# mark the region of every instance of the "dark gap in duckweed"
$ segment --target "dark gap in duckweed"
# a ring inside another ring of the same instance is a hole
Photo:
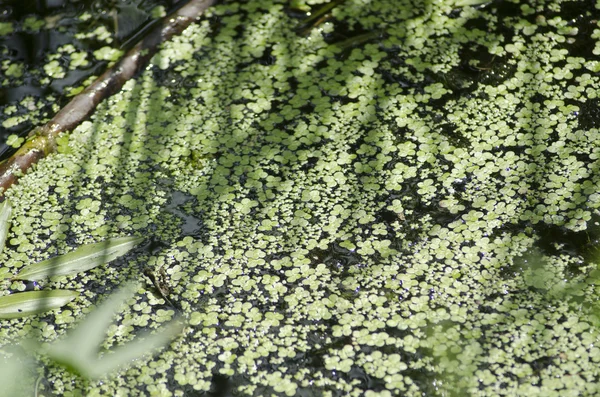
[[[588,59],[597,57],[593,52],[595,45],[595,40],[591,36],[595,28],[597,28],[598,12],[595,6],[595,2],[590,0],[582,0],[569,5],[569,7],[562,7],[560,13],[545,9],[543,14],[548,21],[554,18],[560,18],[564,21],[568,21],[567,27],[576,27],[578,30],[576,34],[565,34],[566,40],[562,43],[558,43],[559,46],[569,51],[569,56],[583,57]],[[548,26],[541,29],[556,30],[561,30],[554,27]]]
[[[365,157],[356,153],[360,149],[362,145],[368,145],[365,140],[366,136],[368,132],[364,126],[359,131],[357,135],[355,140],[349,145],[348,152],[357,155],[353,162],[355,164],[361,162],[361,157]]]
[[[314,106],[311,102],[307,102],[306,104],[298,108],[297,108],[301,113],[302,114],[308,114],[313,113],[315,109],[315,104]]]
[[[404,215],[398,214],[390,210],[384,208],[380,210],[375,214],[376,222],[377,223],[383,223],[390,224],[398,221],[402,221],[402,216]]]
[[[519,6],[516,6],[514,2],[503,0],[493,0],[489,6],[485,6],[489,11],[489,13],[498,17],[498,19],[509,19],[517,17],[522,20],[523,14]],[[488,31],[488,24],[486,20],[482,18],[477,19],[470,19],[465,25],[466,28],[472,28],[477,27],[484,31]],[[515,33],[502,23],[498,23],[496,27],[497,31],[504,37],[509,37]],[[535,14],[527,18],[535,21]]]
[[[579,26],[582,22],[580,21],[587,21],[589,20],[594,21],[594,26],[596,21],[593,16],[597,16],[596,2],[592,0],[582,0],[569,5],[569,7],[562,8],[560,13],[554,12],[551,10],[544,10],[548,13],[548,17],[560,17],[564,20],[569,21],[569,25]]]
[[[500,312],[497,309],[490,305],[483,304],[479,306],[479,312],[483,314],[496,314]],[[497,293],[495,294],[491,294],[487,296],[486,295],[486,300],[493,300],[495,295],[497,295]]]
[[[580,235],[581,240],[580,245],[580,250],[577,252],[582,259],[584,263],[597,265],[600,265],[600,228],[599,224],[600,220],[600,216],[596,213],[588,223],[588,229]]]
[[[580,110],[577,118],[580,129],[586,130],[600,127],[600,98],[591,98],[593,99],[588,99],[584,102],[578,104]]]
[[[301,9],[296,8],[292,6],[292,2],[286,2],[286,6],[284,7],[284,11],[290,18],[297,19],[301,20],[307,17],[307,12]]]
[[[167,383],[169,390],[176,389],[181,389],[182,393],[182,397],[199,397],[210,396],[210,394],[206,394],[209,392],[195,390],[192,385],[186,384],[185,386],[181,386],[178,382],[173,379],[169,379]],[[143,395],[146,390],[141,387],[138,387],[139,395]]]
[[[56,30],[42,30],[38,32],[28,32],[18,31],[10,35],[4,36],[0,41],[0,45],[6,46],[10,52],[10,58],[13,60],[22,61],[29,66],[35,66],[39,62],[43,62],[44,56],[50,52],[54,51],[61,45],[73,42],[73,37],[68,34],[65,34]]]
[[[363,385],[366,389],[375,390],[378,385],[373,382],[373,378],[369,377],[365,371],[361,368],[357,366],[353,365],[348,373],[348,377],[351,379],[355,379],[359,381],[361,385]],[[381,380],[378,381],[381,383]],[[382,390],[377,390],[380,391]]]
[[[300,165],[299,169],[304,172],[307,172],[314,168],[317,163],[318,163],[319,159],[318,157],[309,157]]]
[[[315,248],[309,252],[309,257],[313,259],[312,264],[316,266],[317,264],[322,263],[326,265],[331,270],[334,275],[341,277],[347,277],[350,273],[350,268],[361,263],[362,261],[362,257],[350,250],[339,245],[340,241],[336,241],[328,245],[328,249],[324,250],[319,248]]]
[[[231,396],[237,394],[237,393],[232,394],[234,384],[231,378],[223,375],[213,373],[211,380],[211,387],[209,391],[205,395],[212,397],[224,397]]]
[[[407,67],[405,57],[400,55],[400,49],[393,49],[385,49],[387,56],[383,59],[381,61],[376,70],[382,77],[385,83],[392,84],[398,84],[400,88],[414,88],[420,86],[420,83],[416,83],[397,73],[400,67]]]
[[[537,242],[537,247],[541,250],[544,255],[552,256],[565,255],[572,257],[576,257],[580,255],[591,248],[590,246],[589,231],[573,231],[564,227],[541,222],[534,226],[536,234],[540,238]]]
[[[221,33],[221,29],[223,25],[222,20],[225,17],[236,13],[233,11],[227,11],[221,15],[213,14],[209,17],[207,17],[204,15],[201,17],[208,21],[209,29],[207,33],[208,37],[213,38],[217,37]],[[202,57],[202,51],[194,54],[193,57]],[[248,14],[243,14],[246,15]]]
[[[7,86],[0,89],[0,106],[19,101],[28,96],[35,97],[42,97],[50,94],[51,92],[50,88],[46,87],[40,87],[36,86],[33,77],[27,77],[23,79],[23,85],[15,86],[16,87]],[[21,114],[25,113],[24,109],[20,108],[17,114]],[[13,127],[10,129],[22,128],[20,125]]]
[[[496,86],[501,84],[505,81],[511,79],[515,74],[517,70],[517,65],[510,62],[510,58],[504,58],[496,57],[491,61],[491,65],[489,69],[480,70],[476,78],[477,81],[482,84]]]
[[[245,105],[249,103],[254,102],[250,99],[246,98],[240,98],[236,99],[232,99],[230,102],[230,104],[235,105]]]
[[[413,215],[417,220],[424,214],[430,215],[431,219],[433,223],[441,226],[445,226],[453,222],[461,217],[463,213],[453,214],[439,204],[443,199],[443,197],[435,196],[437,197],[427,202],[423,200],[412,200],[404,205],[405,209],[413,211]]]
[[[161,240],[157,236],[152,236],[142,245],[140,245],[138,249],[152,256],[156,256],[161,252],[169,248],[170,247],[169,243]]]
[[[277,60],[277,57],[272,54],[273,53],[273,49],[271,45],[267,45],[269,46],[266,46],[261,57],[256,59],[255,62],[261,65],[266,66],[270,66],[275,64]]]
[[[152,65],[150,69],[153,76],[153,80],[157,86],[166,87],[173,89],[178,89],[176,95],[170,96],[161,100],[172,102],[186,100],[194,100],[200,103],[204,102],[204,98],[192,94],[191,89],[196,87],[196,83],[189,78],[180,74],[176,73],[171,69],[162,70],[158,65]],[[184,65],[183,61],[179,60],[171,63],[173,65]]]
[[[316,334],[310,334],[309,338],[312,347],[318,344],[322,347],[317,348],[301,353],[300,357],[303,364],[315,368],[325,369],[325,365],[324,356],[327,355],[329,350],[341,349],[346,345],[352,345],[352,336],[344,336],[334,339],[331,343],[322,344],[326,340],[324,335],[320,335],[315,338]],[[329,320],[332,326],[338,324],[333,320]]]
[[[330,33],[323,33],[324,40],[328,44],[338,44],[350,39],[360,36],[367,33],[369,33],[372,31],[366,29],[358,23],[354,23],[351,27],[347,21],[330,18],[328,21],[332,23],[334,26]],[[348,55],[352,48],[348,48],[343,52],[347,52],[346,56]],[[340,56],[340,54],[336,54],[336,58]]]
[[[520,258],[515,258],[512,262],[508,262],[500,266],[497,270],[499,277],[504,280],[510,280],[521,276],[524,269],[520,266],[521,262],[520,263]],[[519,293],[518,291],[525,292],[525,290],[509,290],[508,292],[512,295]]]
[[[206,233],[202,233],[206,230],[202,217],[192,212],[185,211],[182,207],[193,205],[197,205],[197,201],[196,197],[177,190],[172,190],[172,194],[165,207],[165,211],[170,213],[181,219],[182,223],[181,227],[181,235],[186,236],[201,237]]]
[[[515,362],[522,364],[526,363],[530,365],[533,371],[538,375],[552,365],[557,365],[557,356],[548,356],[540,357],[530,361],[524,359],[517,356],[515,358]]]
[[[447,73],[441,74],[431,75],[433,80],[437,82],[442,83],[444,87],[451,91],[451,93],[447,93],[440,98],[428,102],[434,107],[441,107],[448,99],[453,98],[455,99],[473,92],[478,87],[473,77],[467,72],[458,68],[454,68]]]
[[[401,75],[394,73],[393,69],[391,70],[383,69],[379,69],[378,72],[381,76],[385,84],[396,84],[403,88],[411,88],[416,86],[415,84]]]
[[[449,144],[453,145],[457,148],[467,148],[471,143],[468,139],[464,137],[461,133],[457,131],[457,127],[455,123],[443,121],[442,115],[434,115],[434,121],[436,121],[442,135],[447,138]],[[447,161],[442,157],[440,157],[440,160]]]
[[[230,36],[233,39],[242,39],[246,31],[246,28],[244,24],[238,24],[234,29],[235,35]],[[248,13],[244,10],[242,9],[238,11],[238,15],[240,15],[242,19],[246,19],[248,15]]]
[[[494,54],[490,54],[487,48],[480,44],[472,44],[468,46],[466,44],[459,50],[458,54],[460,61],[459,68],[470,75],[473,79],[477,79],[481,74],[483,72],[491,69],[496,62],[502,62],[503,59]]]

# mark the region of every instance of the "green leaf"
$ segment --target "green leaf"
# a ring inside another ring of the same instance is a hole
[[[5,244],[6,239],[10,225],[10,220],[12,212],[12,208],[8,200],[4,200],[0,205],[0,254],[3,251]]]
[[[160,330],[153,334],[146,334],[136,337],[136,340],[107,353],[102,357],[98,359],[98,346],[102,344],[105,337],[106,331],[119,307],[131,296],[138,287],[136,284],[129,284],[109,297],[101,306],[94,310],[76,327],[70,332],[66,338],[47,347],[45,352],[53,360],[65,366],[69,369],[90,379],[95,379],[106,375],[110,372],[126,365],[143,355],[163,346],[182,331],[184,323],[174,320]]]
[[[455,7],[476,6],[490,2],[490,0],[455,0],[452,2]]]
[[[154,333],[150,331],[141,333],[141,335],[136,336],[135,340],[123,346],[121,346],[106,354],[101,358],[90,364],[87,369],[87,377],[94,379],[104,376],[117,369],[127,366],[144,355],[151,353],[155,350],[165,346],[173,339],[183,331],[185,324],[179,319],[174,319]]]
[[[31,397],[34,389],[35,379],[34,374],[36,374],[33,359],[20,345],[5,345],[0,352],[0,382],[1,388],[0,395],[4,396],[19,397]]]
[[[129,236],[111,239],[101,242],[84,245],[66,254],[54,257],[23,268],[15,277],[15,279],[30,280],[34,281],[43,279],[48,277],[73,274],[86,271],[105,263],[107,263],[125,254],[141,242],[143,238]]]
[[[0,297],[0,319],[4,319],[19,318],[44,312],[62,307],[80,294],[78,292],[69,290],[50,290],[46,291],[32,291],[12,294]]]

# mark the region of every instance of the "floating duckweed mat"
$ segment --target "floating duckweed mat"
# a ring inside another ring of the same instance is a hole
[[[101,381],[87,381],[51,364],[43,367],[40,390],[52,395],[193,396],[206,392],[248,395],[391,395],[558,396],[599,394],[598,302],[595,216],[600,203],[598,107],[600,32],[593,1],[492,2],[474,7],[451,1],[345,1],[331,10],[331,17],[301,36],[293,30],[303,22],[281,0],[221,4],[159,52],[152,66],[99,108],[94,117],[61,140],[58,154],[44,160],[7,193],[13,205],[13,223],[2,258],[3,289],[15,291],[33,287],[10,278],[25,266],[84,244],[124,235],[143,236],[146,242],[123,258],[79,276],[56,276],[41,286],[81,291],[81,295],[56,314],[0,322],[0,340],[6,345],[34,331],[44,340],[53,341],[79,322],[98,300],[128,278],[143,279],[142,269],[164,270],[172,308],[148,280],[108,330],[104,349],[127,343],[141,330],[158,328],[180,310],[189,322],[182,336],[158,354]]]

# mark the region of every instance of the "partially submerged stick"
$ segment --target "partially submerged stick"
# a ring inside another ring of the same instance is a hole
[[[56,138],[60,132],[72,130],[89,116],[101,101],[121,89],[124,83],[145,67],[148,62],[157,51],[160,44],[165,41],[180,33],[203,13],[209,7],[214,4],[217,0],[191,0],[187,4],[165,17],[116,64],[105,72],[83,91],[75,97],[46,124],[35,128],[30,132],[26,141],[12,156],[0,165],[0,200],[4,195],[7,189],[38,160],[55,151],[56,147]]]

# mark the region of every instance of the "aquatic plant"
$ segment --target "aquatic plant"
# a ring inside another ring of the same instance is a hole
[[[42,368],[43,390],[56,395],[186,395],[225,385],[242,394],[319,394],[442,395],[456,392],[468,395],[538,395],[596,394],[598,386],[597,275],[594,246],[599,187],[597,109],[599,28],[593,4],[578,1],[494,2],[473,6],[443,1],[346,1],[330,10],[331,16],[303,36],[294,31],[303,21],[280,0],[221,3],[153,57],[151,67],[100,106],[92,118],[59,139],[58,154],[47,158],[5,194],[13,203],[13,226],[0,259],[6,264],[2,288],[23,289],[23,283],[9,280],[26,265],[86,244],[121,235],[145,235],[150,242],[136,256],[119,264],[49,281],[48,288],[83,290],[60,314],[2,322],[0,339],[6,345],[36,329],[47,343],[61,338],[101,297],[125,279],[139,276],[143,266],[165,269],[173,302],[190,322],[185,334],[154,358],[140,361],[115,376],[97,382],[84,380],[52,365]],[[108,332],[103,348],[127,343],[138,330],[158,327],[175,313],[150,286],[131,298]]]

